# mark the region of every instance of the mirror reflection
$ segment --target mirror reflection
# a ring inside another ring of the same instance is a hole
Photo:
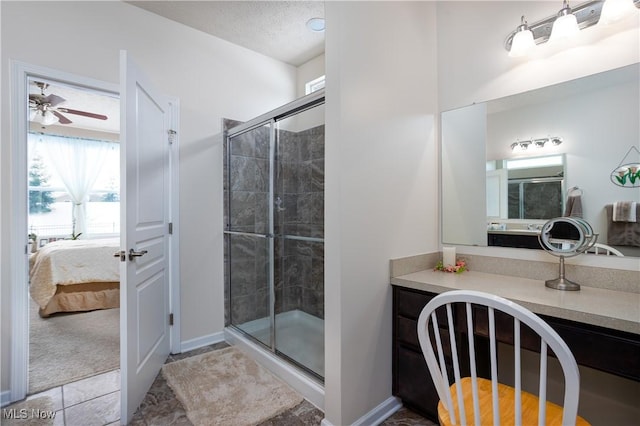
[[[610,175],[623,164],[640,163],[640,153],[637,148],[640,140],[640,107],[638,103],[640,64],[625,67],[512,96],[442,113],[442,227],[443,243],[453,245],[500,246],[541,249],[538,236],[544,223],[551,218],[564,216],[581,217],[591,224],[600,242],[614,247],[625,256],[640,257],[640,192],[637,187],[614,185]],[[627,213],[616,219],[613,210],[623,210]],[[484,187],[476,184],[485,181]]]

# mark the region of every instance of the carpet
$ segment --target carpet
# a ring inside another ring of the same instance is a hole
[[[53,409],[54,407],[51,396],[41,396],[36,398],[19,402],[3,408],[0,423],[4,426],[50,426],[54,425],[54,418],[58,415],[62,416],[62,412],[54,413]]]
[[[217,350],[164,365],[162,371],[166,380],[184,407],[190,421],[196,426],[232,425],[237,426],[255,425],[298,405],[304,398],[266,369],[258,364],[238,349],[233,347]]]
[[[119,368],[120,358],[119,321],[120,309],[99,310],[80,313],[55,314],[47,318],[39,318],[37,304],[30,300],[29,392],[31,394]]]

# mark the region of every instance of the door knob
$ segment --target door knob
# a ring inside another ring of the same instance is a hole
[[[129,254],[129,260],[132,261],[134,260],[134,257],[140,257],[146,254],[147,252],[147,250],[135,251],[134,249],[130,249]]]
[[[121,261],[125,261],[126,259],[126,252],[123,250],[116,252],[112,255],[115,257],[121,258],[120,259]]]

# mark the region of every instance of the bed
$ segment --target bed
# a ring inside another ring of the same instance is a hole
[[[30,257],[30,295],[39,306],[39,313],[42,318],[57,312],[73,312],[115,308],[119,307],[119,259],[112,256],[120,247],[119,237],[107,239],[73,240],[60,240],[47,244]]]

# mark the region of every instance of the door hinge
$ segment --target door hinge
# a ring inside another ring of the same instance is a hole
[[[169,325],[172,326],[174,325],[174,315],[175,314],[171,313],[169,315]]]
[[[170,235],[173,234],[173,223],[171,222],[169,223],[168,224],[168,232]]]
[[[175,137],[175,135],[178,133],[174,130],[170,129],[166,132],[168,132],[168,140],[170,145],[173,144]]]

